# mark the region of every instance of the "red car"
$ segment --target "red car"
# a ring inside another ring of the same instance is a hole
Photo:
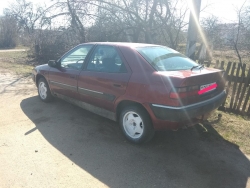
[[[72,49],[56,61],[52,60],[46,65],[37,66],[33,72],[33,79],[38,89],[38,93],[42,101],[49,102],[54,97],[58,97],[92,112],[115,121],[118,121],[125,136],[129,141],[136,143],[142,143],[150,140],[153,136],[155,130],[171,129],[176,130],[182,126],[194,124],[207,118],[210,112],[217,108],[225,101],[226,93],[224,89],[225,85],[223,77],[225,72],[217,69],[207,68],[198,64],[178,52],[163,46],[149,44],[127,43],[108,43],[89,43],[81,44]]]

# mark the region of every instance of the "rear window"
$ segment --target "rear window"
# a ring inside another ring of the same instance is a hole
[[[157,46],[153,47],[152,46],[148,47],[139,47],[135,49],[158,71],[169,71],[186,70],[190,69],[194,66],[197,66],[198,64],[182,54],[172,49],[165,47]]]

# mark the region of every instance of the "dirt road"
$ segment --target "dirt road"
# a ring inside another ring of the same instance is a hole
[[[210,187],[217,188],[224,187],[241,188],[250,187],[250,162],[237,146],[224,140],[216,132],[208,123],[204,126],[208,129],[207,133],[199,126],[175,132],[158,132],[152,142],[141,146],[132,145],[123,138],[116,123],[88,112],[62,101],[58,100],[50,104],[45,104],[39,100],[36,89],[30,77],[19,78],[1,70],[0,77],[0,187],[61,187],[152,187],[203,188]]]
[[[25,49],[10,49],[2,50],[1,48],[0,53],[11,52],[23,52],[27,50]]]

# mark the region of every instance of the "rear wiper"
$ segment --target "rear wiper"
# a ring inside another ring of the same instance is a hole
[[[201,65],[196,65],[198,66],[193,66],[191,69],[191,71],[195,68],[199,67]]]
[[[203,64],[201,65],[200,65],[199,69],[204,68],[204,64]]]
[[[193,66],[191,69],[191,71],[196,68],[200,68],[198,69],[204,68],[204,64],[202,65]]]

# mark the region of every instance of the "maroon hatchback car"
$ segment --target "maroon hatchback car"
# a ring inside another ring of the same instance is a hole
[[[220,70],[205,67],[196,63],[178,52],[163,46],[149,44],[127,43],[90,43],[80,44],[65,54],[57,61],[52,60],[46,65],[37,66],[33,72],[33,79],[38,89],[39,95],[42,101],[49,102],[54,97],[58,97],[102,116],[118,122],[126,138],[135,143],[140,143],[148,141],[153,137],[155,130],[171,129],[174,130],[186,125],[191,125],[203,120],[224,101],[226,96],[224,78],[223,80],[224,72]]]

